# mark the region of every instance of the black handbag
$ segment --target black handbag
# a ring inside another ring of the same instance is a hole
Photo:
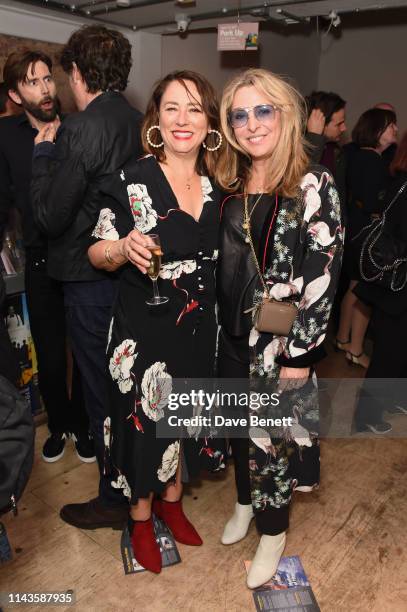
[[[360,256],[360,269],[361,277],[364,281],[377,284],[394,292],[402,290],[405,286],[407,282],[407,243],[394,237],[386,228],[386,216],[392,206],[403,192],[407,186],[407,182],[405,182],[391,201],[384,211],[380,219],[376,219],[372,223],[361,230],[354,240],[364,235]]]

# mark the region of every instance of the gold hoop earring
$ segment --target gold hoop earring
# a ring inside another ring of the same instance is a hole
[[[147,130],[146,135],[146,139],[149,145],[154,148],[159,148],[163,146],[164,146],[164,142],[162,142],[159,144],[155,144],[151,139],[150,134],[152,130],[156,129],[160,130],[160,126],[158,125],[153,125]]]
[[[223,138],[221,132],[217,130],[212,129],[208,129],[208,134],[216,134],[218,138],[218,142],[215,147],[210,147],[204,142],[202,142],[202,146],[208,151],[212,152],[217,150],[221,147],[223,140]]]

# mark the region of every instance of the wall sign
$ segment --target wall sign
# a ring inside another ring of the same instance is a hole
[[[239,22],[241,23],[225,24],[218,24],[218,32],[217,47],[218,51],[233,51],[258,50],[258,38],[259,22]]]

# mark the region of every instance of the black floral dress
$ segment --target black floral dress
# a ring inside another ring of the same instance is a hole
[[[145,301],[152,298],[152,281],[128,263],[122,271],[108,339],[107,352],[110,387],[110,415],[105,423],[105,443],[115,477],[113,486],[121,488],[132,504],[152,492],[160,493],[175,476],[181,454],[189,476],[195,476],[201,468],[215,471],[223,467],[222,443],[208,438],[180,440],[156,437],[156,425],[163,417],[174,378],[213,377],[217,329],[215,310],[215,286],[214,273],[217,257],[220,194],[215,190],[207,177],[201,177],[203,208],[198,221],[180,209],[174,194],[162,170],[153,155],[128,164],[102,188],[105,194],[97,223],[92,234],[93,238],[114,240],[126,236],[134,227],[144,234],[159,233],[163,253],[161,270],[158,282],[160,294],[170,298],[167,304],[149,307]]]

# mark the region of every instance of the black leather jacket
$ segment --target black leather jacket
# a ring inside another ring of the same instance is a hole
[[[34,217],[41,230],[48,236],[48,274],[61,281],[92,281],[106,278],[106,273],[91,266],[87,256],[91,233],[100,208],[99,184],[106,176],[119,169],[131,157],[142,155],[140,133],[141,113],[130,106],[124,97],[118,92],[105,92],[93,100],[84,111],[71,115],[65,119],[58,132],[56,144],[42,143],[35,147],[32,171],[31,193]]]
[[[253,308],[253,293],[258,280],[258,275],[250,247],[245,241],[246,235],[242,228],[243,212],[243,199],[233,196],[226,199],[223,204],[217,272],[217,289],[220,323],[230,336],[242,336],[250,333],[252,322],[251,313],[243,314],[246,309]]]

